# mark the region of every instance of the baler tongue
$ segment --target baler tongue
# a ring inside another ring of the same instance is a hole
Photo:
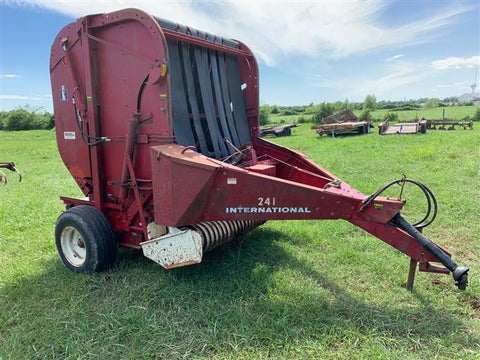
[[[418,230],[407,221],[403,217],[399,212],[391,221],[395,225],[404,230],[416,240],[423,247],[427,249],[451,272],[455,281],[455,285],[461,290],[465,290],[468,283],[468,274],[469,268],[465,266],[460,266],[451,259],[443,250],[430,240],[427,238]]]

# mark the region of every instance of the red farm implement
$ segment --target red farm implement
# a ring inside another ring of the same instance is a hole
[[[457,265],[448,254],[419,232],[426,222],[412,226],[399,214],[405,201],[380,196],[391,183],[370,196],[364,195],[299,153],[259,138],[259,102],[258,69],[255,58],[247,46],[238,41],[226,39],[157,18],[135,9],[126,9],[117,12],[83,17],[63,28],[52,45],[50,68],[58,147],[62,160],[86,197],[82,199],[62,197],[67,210],[59,216],[55,231],[57,249],[66,267],[76,272],[98,272],[111,267],[115,260],[117,245],[141,249],[146,256],[168,268],[201,262],[203,253],[257,227],[268,220],[317,219],[345,219],[411,257],[410,287],[418,262],[420,270],[453,274],[457,286],[463,290],[467,283],[467,267]],[[423,189],[429,202],[434,202],[433,195],[423,184],[415,183]]]

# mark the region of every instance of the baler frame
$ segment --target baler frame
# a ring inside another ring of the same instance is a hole
[[[468,268],[453,263],[448,254],[407,224],[400,214],[404,200],[364,195],[297,152],[263,140],[259,135],[258,67],[253,54],[246,45],[153,17],[137,9],[126,9],[114,13],[86,16],[62,29],[53,44],[50,64],[58,146],[63,160],[86,199],[62,198],[68,210],[59,217],[56,228],[56,244],[63,262],[70,269],[80,272],[100,271],[113,265],[116,245],[143,249],[144,254],[167,268],[200,262],[204,252],[256,227],[269,220],[314,219],[344,219],[361,228],[411,257],[411,269],[419,262],[421,271],[452,273],[459,288],[466,288]],[[413,269],[409,276],[409,286],[413,285]],[[433,266],[433,262],[441,262],[445,267]]]

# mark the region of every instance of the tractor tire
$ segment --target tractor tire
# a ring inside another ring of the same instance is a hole
[[[55,231],[55,238],[56,246],[62,262],[67,268],[75,272],[82,273],[96,273],[104,271],[112,267],[116,259],[117,245],[114,232],[106,216],[94,207],[82,205],[73,207],[61,214],[57,220]]]

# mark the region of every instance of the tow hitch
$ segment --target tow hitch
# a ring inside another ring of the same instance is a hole
[[[422,246],[430,251],[448,270],[452,272],[455,284],[460,290],[465,290],[468,283],[468,274],[469,268],[465,266],[460,266],[456,263],[438,246],[426,237],[418,230],[407,221],[403,217],[399,212],[392,220],[391,222],[410,235]],[[413,284],[413,280],[412,278],[410,287],[407,282],[407,288],[411,288]]]

